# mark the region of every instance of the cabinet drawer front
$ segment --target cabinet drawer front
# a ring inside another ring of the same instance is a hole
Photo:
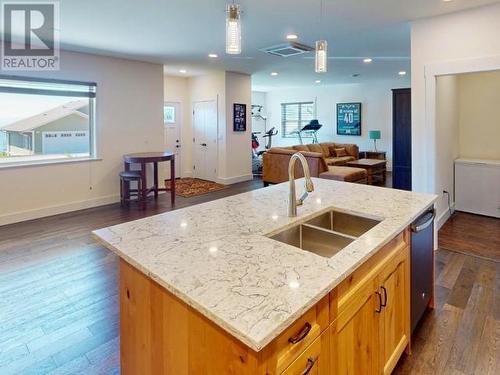
[[[329,332],[325,331],[320,337],[316,338],[310,346],[306,348],[304,352],[283,371],[281,375],[326,375],[330,373],[329,368]]]
[[[328,298],[321,301],[295,322],[288,328],[265,349],[264,357],[267,357],[267,370],[268,374],[280,374],[310,346],[320,335],[322,331],[328,328]]]

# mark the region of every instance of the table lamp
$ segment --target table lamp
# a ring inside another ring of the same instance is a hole
[[[377,151],[376,142],[377,139],[381,139],[381,131],[379,130],[370,130],[369,133],[369,138],[374,140],[374,145],[375,151]]]

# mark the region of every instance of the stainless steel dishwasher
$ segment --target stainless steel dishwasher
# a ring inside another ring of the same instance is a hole
[[[432,207],[414,221],[410,227],[411,231],[411,327],[413,332],[426,309],[429,305],[434,292],[433,288],[434,256],[434,227],[435,211]]]

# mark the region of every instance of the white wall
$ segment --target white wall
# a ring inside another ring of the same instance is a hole
[[[500,160],[500,71],[487,72],[464,74],[458,76],[459,88],[459,99],[460,103],[459,112],[460,119],[459,136],[460,157],[464,158],[487,159]]]
[[[16,75],[97,82],[96,120],[99,156],[102,160],[40,166],[16,167],[0,170],[0,225],[13,222],[115,202],[119,200],[119,181],[118,174],[123,168],[122,156],[128,152],[163,150],[163,135],[162,115],[163,93],[162,83],[163,69],[161,65],[100,56],[61,51],[61,71],[49,72],[16,72]]]
[[[412,25],[411,42],[412,65],[412,170],[413,190],[441,193],[436,185],[435,169],[442,155],[438,152],[440,145],[432,143],[435,135],[435,127],[429,126],[432,122],[429,118],[434,113],[426,113],[426,100],[432,100],[426,93],[425,68],[437,64],[448,64],[460,62],[466,59],[486,58],[500,55],[500,3],[491,6],[483,7],[438,17],[415,21]]]
[[[316,86],[305,88],[268,91],[266,97],[266,109],[268,117],[268,128],[275,126],[280,132],[273,140],[273,146],[298,144],[298,138],[281,138],[281,103],[292,102],[312,101],[316,103],[316,111],[318,120],[323,126],[318,133],[319,142],[326,142],[333,141],[341,143],[350,143],[357,144],[361,151],[373,149],[373,141],[368,138],[368,130],[381,130],[382,136],[381,140],[377,141],[377,150],[386,151],[390,169],[392,157],[392,89],[409,87],[409,79],[399,77],[394,80],[355,84],[347,84],[327,86]],[[336,134],[336,103],[344,102],[362,102],[362,136],[345,136]]]
[[[224,183],[231,183],[253,179],[252,170],[252,160],[251,137],[252,125],[251,106],[252,102],[251,83],[251,79],[250,75],[231,72],[226,72],[226,120],[225,174],[222,178]],[[245,132],[235,132],[233,129],[233,103],[246,104],[246,112],[247,124]]]
[[[259,105],[264,106],[260,112],[263,117],[267,117],[267,108],[266,104],[267,94],[266,92],[252,91],[252,105]],[[266,126],[266,122],[261,119],[252,119],[252,132],[261,132],[263,136],[263,133],[267,130],[270,128]]]
[[[436,191],[442,192],[444,189],[450,193],[450,205],[453,206],[454,202],[454,161],[459,155],[459,92],[458,77],[453,76],[442,76],[437,79],[436,94],[436,139],[439,145],[439,151],[440,157],[437,161],[436,168]],[[438,220],[444,222],[448,217],[448,197],[443,194],[436,204],[436,208]]]

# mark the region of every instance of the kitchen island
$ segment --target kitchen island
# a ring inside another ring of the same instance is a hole
[[[95,231],[95,236],[106,246],[120,256],[121,364],[123,374],[230,374],[375,373],[390,372],[409,343],[409,243],[408,228],[410,223],[434,203],[436,196],[319,179],[314,179],[315,190],[298,210],[298,217],[287,217],[288,184],[282,184]],[[350,213],[373,221],[375,225],[362,233],[351,235],[343,247],[331,257],[325,257],[278,240],[281,233],[332,211],[339,213]]]

